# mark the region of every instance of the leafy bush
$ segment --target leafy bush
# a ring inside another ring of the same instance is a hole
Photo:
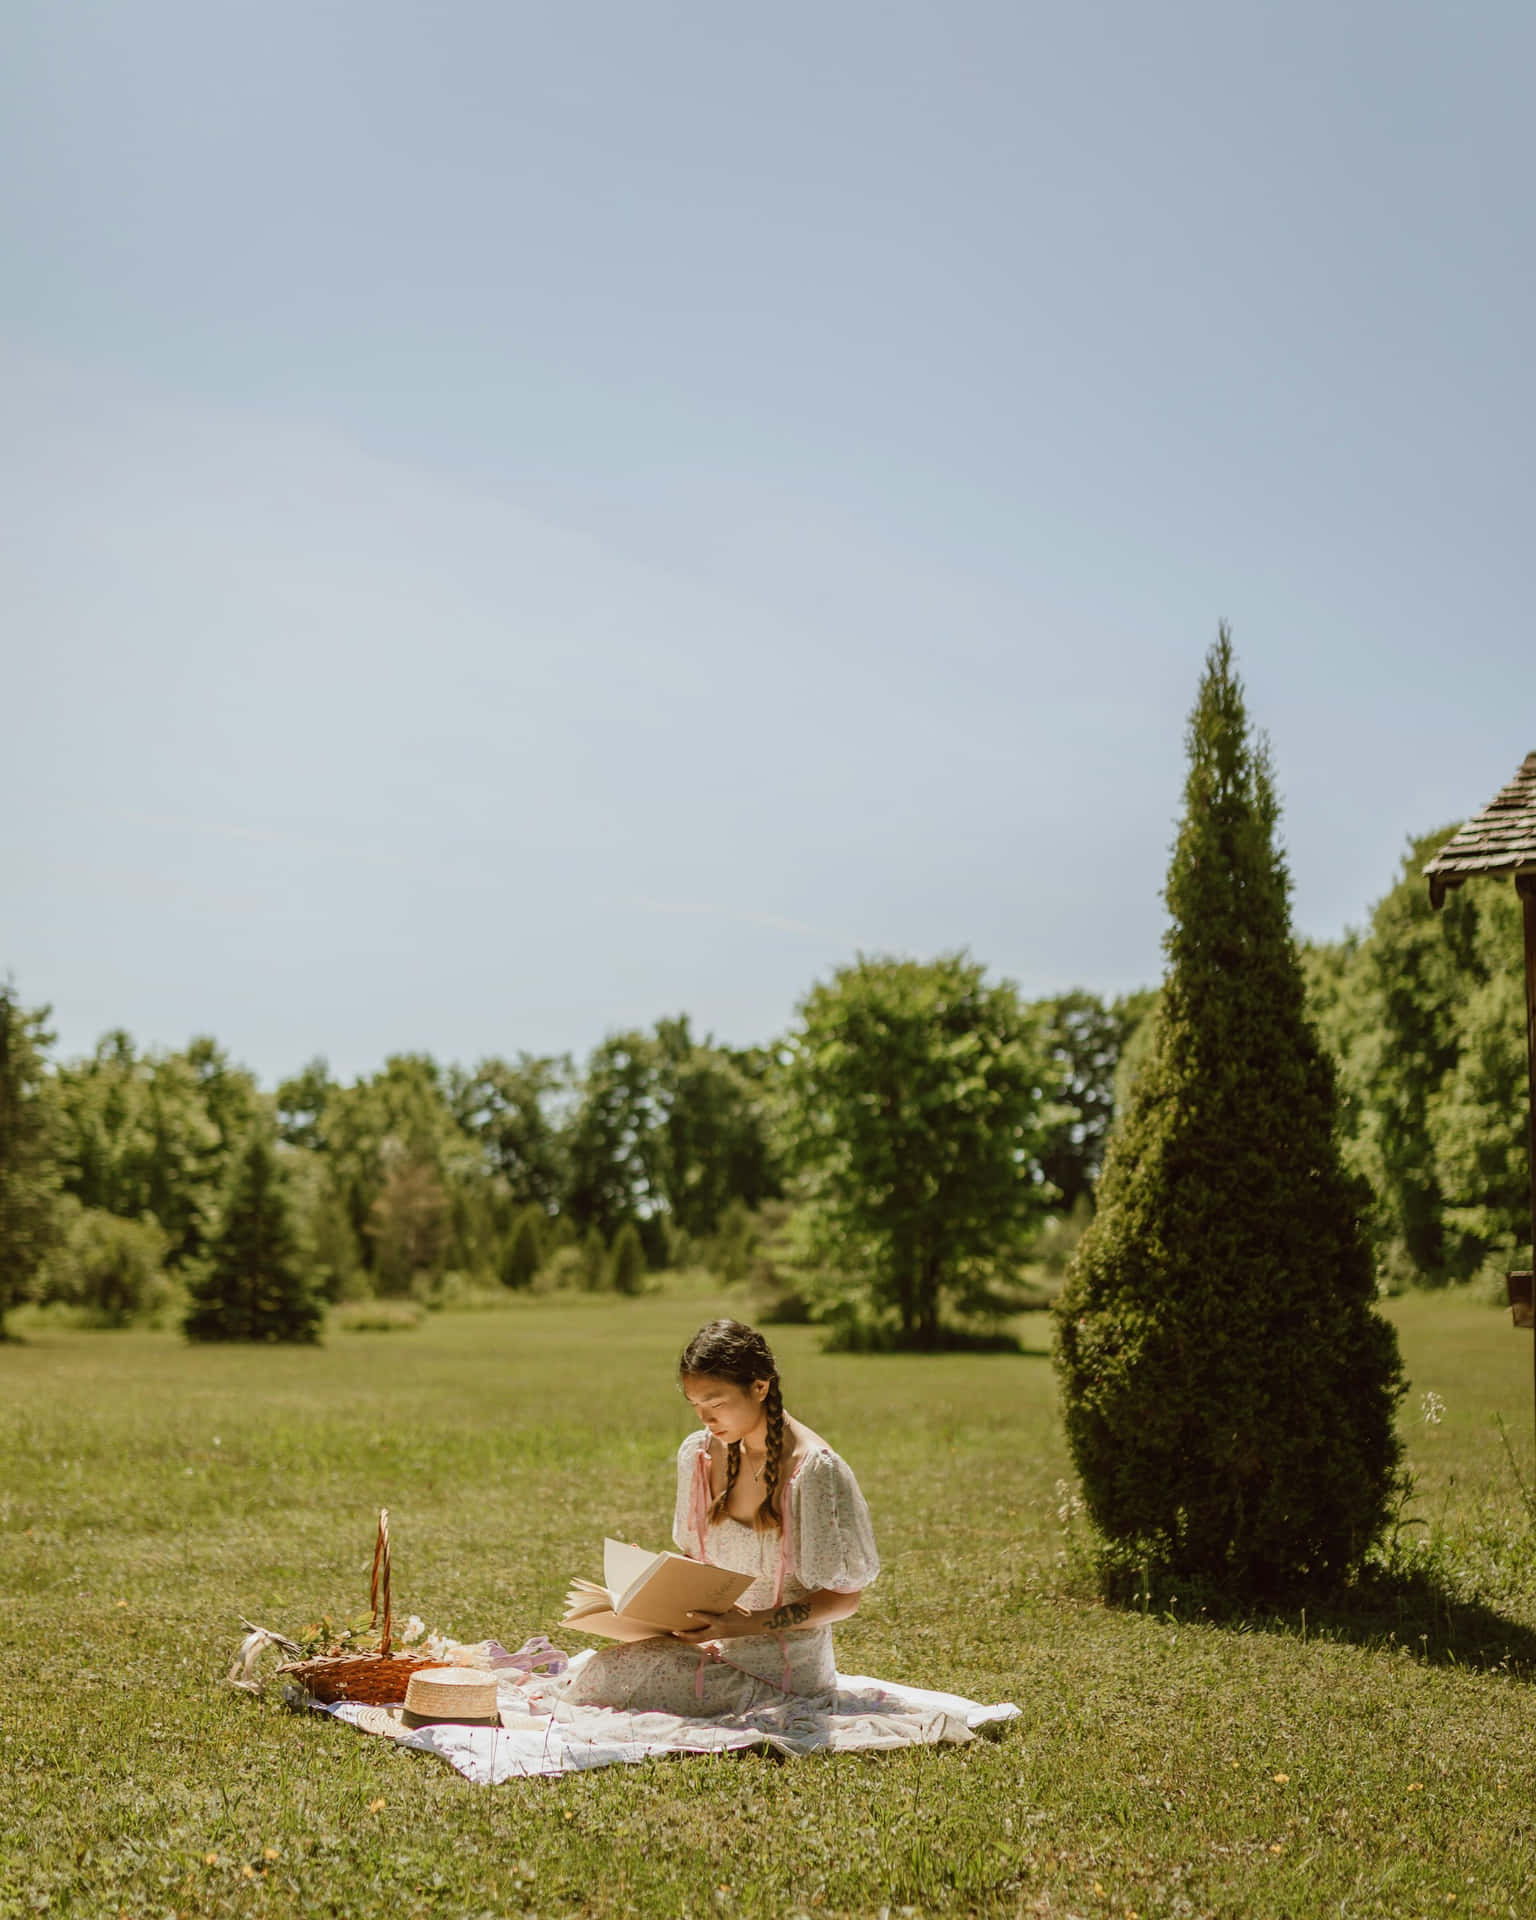
[[[162,1312],[175,1297],[176,1287],[164,1269],[170,1240],[155,1220],[126,1220],[96,1208],[84,1208],[70,1195],[60,1202],[60,1241],[47,1265],[44,1298],[78,1308],[92,1324],[119,1328]]]
[[[507,1291],[492,1272],[451,1269],[435,1276],[418,1275],[408,1303],[435,1312],[470,1312],[499,1310],[508,1304]]]
[[[590,1290],[589,1263],[581,1245],[567,1244],[556,1248],[543,1264],[533,1282],[534,1291],[541,1293],[582,1290]]]
[[[1190,726],[1186,812],[1168,876],[1169,967],[1148,1055],[1110,1140],[1097,1208],[1057,1307],[1066,1428],[1090,1514],[1114,1561],[1153,1567],[1240,1596],[1329,1587],[1357,1567],[1390,1519],[1399,1453],[1393,1413],[1403,1388],[1394,1332],[1374,1311],[1375,1280],[1360,1217],[1366,1198],[1340,1164],[1334,1071],[1305,1013],[1303,979],[1289,929],[1288,877],[1273,838],[1277,813],[1267,749],[1253,745],[1225,628],[1209,658]]]

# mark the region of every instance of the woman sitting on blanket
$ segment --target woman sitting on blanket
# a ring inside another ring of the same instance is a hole
[[[776,1364],[762,1334],[736,1321],[722,1318],[701,1329],[682,1354],[678,1372],[683,1393],[704,1424],[680,1446],[673,1535],[680,1552],[755,1578],[732,1611],[698,1616],[698,1628],[605,1649],[580,1665],[563,1687],[572,1702],[692,1716],[742,1714],[792,1695],[820,1694],[836,1687],[831,1627],[852,1615],[879,1566],[868,1510],[851,1470],[822,1439],[784,1410]]]

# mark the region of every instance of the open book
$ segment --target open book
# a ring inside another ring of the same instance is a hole
[[[566,1596],[567,1610],[562,1622],[587,1633],[632,1642],[698,1625],[693,1614],[726,1612],[752,1582],[753,1576],[699,1562],[672,1552],[654,1553],[610,1539],[604,1541],[604,1585],[576,1578]]]

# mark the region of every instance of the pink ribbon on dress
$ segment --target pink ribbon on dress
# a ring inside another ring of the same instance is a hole
[[[708,1439],[697,1451],[690,1497],[689,1522],[699,1550],[691,1556],[704,1561],[708,1511],[712,1498],[708,1460]],[[705,1670],[710,1663],[726,1665],[777,1687],[786,1694],[791,1693],[789,1656],[783,1631],[774,1630],[781,1654],[783,1681],[774,1681],[725,1658],[716,1645],[705,1643],[698,1648],[700,1658],[695,1673],[694,1689],[696,1701],[702,1702]],[[804,1462],[803,1456],[780,1492],[780,1546],[774,1598],[774,1607],[781,1605],[787,1574],[793,1563],[790,1528],[789,1494]]]
[[[696,1453],[689,1518],[697,1549],[692,1556],[701,1561],[705,1559],[704,1546],[711,1492],[709,1484],[708,1439]]]
[[[783,1680],[775,1680],[768,1676],[758,1674],[725,1657],[716,1643],[705,1643],[698,1648],[700,1658],[695,1670],[694,1689],[696,1701],[702,1702],[706,1667],[712,1664],[730,1667],[753,1679],[776,1687],[785,1694],[791,1693],[789,1660],[783,1632],[775,1631],[773,1636],[778,1643],[781,1653]]]

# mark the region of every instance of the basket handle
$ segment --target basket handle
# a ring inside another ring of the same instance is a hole
[[[379,1512],[378,1529],[374,1554],[370,1590],[370,1602],[372,1610],[371,1627],[379,1625],[380,1589],[382,1584],[383,1620],[380,1641],[380,1654],[386,1656],[391,1653],[391,1624],[390,1551],[388,1508],[381,1508]]]

